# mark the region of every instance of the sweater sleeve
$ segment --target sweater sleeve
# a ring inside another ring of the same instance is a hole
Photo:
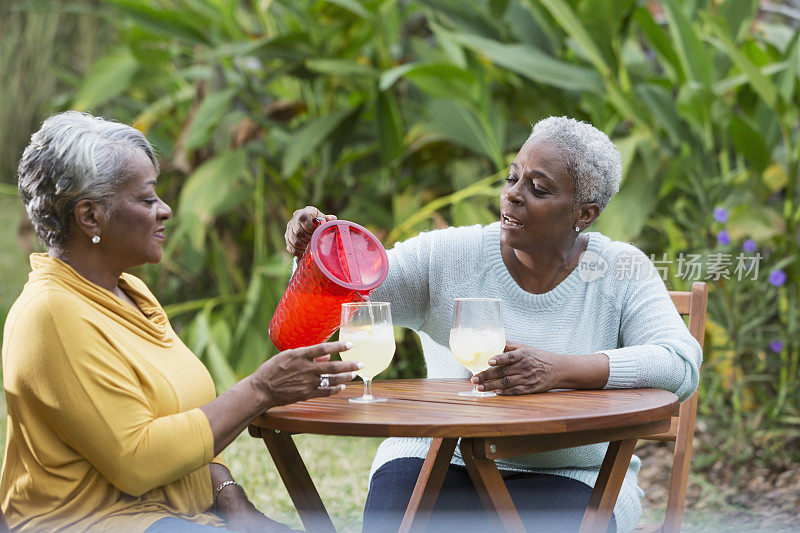
[[[641,251],[634,249],[630,253],[635,262],[645,267],[629,277],[621,305],[621,316],[618,348],[600,351],[609,357],[609,378],[605,388],[613,389],[647,387],[667,390],[675,393],[682,402],[695,391],[699,382],[699,368],[702,361],[701,347],[692,336],[673,304],[662,280],[646,256]]]
[[[387,251],[389,261],[388,274],[383,283],[372,292],[373,300],[390,302],[392,317],[394,325],[419,330],[428,312],[430,305],[429,279],[432,233],[423,233],[415,237],[395,245],[393,249]]]
[[[35,356],[39,360],[30,362],[34,370],[28,380],[29,401],[36,404],[40,413],[60,439],[93,465],[102,475],[123,492],[137,496],[185,476],[207,464],[213,460],[213,437],[207,417],[199,408],[164,416],[153,412],[141,387],[148,385],[113,348],[114,340],[105,338],[104,333],[81,314],[51,303],[38,329],[48,332]]]

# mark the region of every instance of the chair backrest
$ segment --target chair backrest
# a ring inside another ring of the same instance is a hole
[[[648,531],[660,531],[664,533],[676,533],[680,531],[690,466],[698,398],[698,390],[693,395],[681,404],[678,416],[673,418],[669,430],[663,433],[641,437],[646,440],[665,441],[674,441],[675,444],[666,511],[664,524],[653,527],[642,528]],[[688,316],[688,329],[703,349],[706,324],[708,289],[705,282],[694,282],[690,292],[673,291],[669,293],[678,312],[683,316]]]

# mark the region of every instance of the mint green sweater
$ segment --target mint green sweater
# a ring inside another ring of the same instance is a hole
[[[391,302],[394,324],[415,330],[421,339],[428,378],[471,377],[471,373],[455,361],[449,349],[454,297],[501,297],[506,339],[563,354],[605,353],[609,357],[610,371],[606,389],[653,387],[675,392],[682,401],[690,396],[698,384],[702,351],[674,308],[664,284],[647,257],[631,244],[612,241],[600,233],[588,232],[587,261],[595,266],[578,267],[552,291],[537,295],[523,291],[511,277],[501,257],[499,222],[486,226],[457,227],[425,233],[396,245],[389,253],[389,273],[383,284],[372,293],[373,300]],[[594,486],[608,443],[603,443],[521,456],[497,462],[501,469],[562,475]],[[618,532],[633,531],[641,515],[641,490],[636,483],[641,461],[634,455],[614,510]],[[391,438],[382,443],[373,462],[370,476],[384,463],[400,457],[425,457],[431,439]],[[464,465],[457,450],[451,464]]]

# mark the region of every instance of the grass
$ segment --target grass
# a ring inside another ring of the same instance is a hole
[[[356,532],[361,530],[362,515],[368,488],[368,476],[371,463],[381,439],[375,439],[310,435],[296,435],[294,439],[320,495],[338,532]],[[268,516],[296,528],[303,528],[299,518],[263,442],[244,434],[237,439],[224,454],[233,475],[244,487],[250,498],[259,509]]]

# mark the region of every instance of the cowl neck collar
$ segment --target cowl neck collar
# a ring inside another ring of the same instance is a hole
[[[120,288],[138,305],[139,311],[113,293],[91,282],[79,274],[66,262],[43,253],[37,253],[30,256],[31,272],[30,281],[49,280],[56,283],[86,299],[91,306],[102,311],[110,318],[118,322],[140,336],[165,346],[169,346],[174,342],[168,327],[168,319],[163,309],[141,280],[132,275],[123,272],[118,281]]]

